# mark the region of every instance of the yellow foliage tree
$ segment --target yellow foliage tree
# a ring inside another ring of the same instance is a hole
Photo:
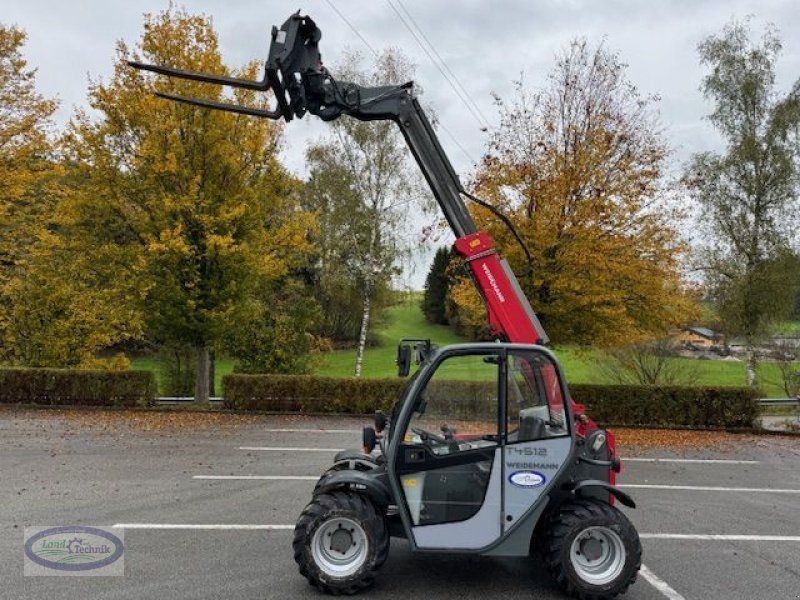
[[[679,259],[683,248],[676,230],[676,212],[668,209],[662,173],[667,152],[652,111],[653,98],[642,97],[626,79],[617,55],[600,46],[592,51],[585,42],[574,42],[560,58],[545,90],[531,93],[518,81],[515,98],[510,103],[497,99],[502,120],[473,182],[477,192],[507,212],[530,249],[533,258],[531,274],[521,278],[521,284],[549,335],[557,343],[609,346],[625,344],[660,335],[694,316],[694,303],[686,293],[679,272]],[[475,208],[476,220],[494,236],[519,275],[528,270],[525,257],[507,230],[482,208]],[[475,313],[481,310],[474,294],[467,293],[467,282],[461,282],[451,293],[464,322],[475,322]]]
[[[280,127],[267,121],[169,102],[152,95],[157,91],[222,101],[222,91],[215,86],[155,77],[128,67],[129,59],[227,75],[231,74],[222,62],[210,18],[172,7],[157,15],[145,15],[144,33],[135,52],[119,42],[112,80],[91,84],[88,103],[99,118],[81,111],[75,116],[63,143],[73,184],[60,207],[57,231],[43,246],[40,264],[52,277],[53,257],[68,257],[78,263],[63,266],[70,279],[69,314],[79,314],[85,301],[78,291],[85,290],[96,307],[91,313],[101,317],[102,324],[86,318],[92,331],[105,333],[86,347],[90,352],[113,341],[145,336],[158,344],[193,348],[197,357],[196,399],[208,399],[209,353],[245,313],[252,316],[254,299],[269,307],[271,298],[262,296],[272,283],[286,277],[308,260],[307,234],[313,225],[313,215],[299,209],[298,184],[277,161]],[[252,91],[237,91],[235,101],[259,105]],[[248,66],[234,75],[254,78],[256,65]]]
[[[21,29],[0,24],[0,183],[0,291],[0,336],[3,354],[7,355],[12,352],[13,342],[6,337],[11,309],[10,282],[24,271],[30,248],[40,224],[49,218],[54,200],[52,185],[59,172],[52,159],[52,143],[48,136],[51,117],[57,106],[55,101],[42,97],[35,89],[35,69],[30,69],[21,52],[27,36]]]

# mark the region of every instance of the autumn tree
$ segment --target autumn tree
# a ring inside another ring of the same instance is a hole
[[[791,245],[797,243],[798,209],[798,160],[800,156],[800,80],[796,81],[788,94],[780,94],[775,88],[775,65],[781,49],[781,42],[775,30],[770,27],[758,41],[752,41],[749,23],[732,22],[718,35],[709,36],[698,47],[701,63],[710,69],[700,85],[705,97],[714,103],[714,111],[707,117],[725,141],[724,153],[709,151],[694,155],[685,178],[702,208],[711,241],[702,265],[714,288],[721,318],[728,334],[742,336],[746,343],[748,384],[756,386],[757,343],[764,338],[772,324],[790,313],[797,288],[796,275],[792,277]]]
[[[676,231],[674,211],[669,210],[663,176],[667,148],[658,126],[654,98],[641,95],[628,80],[619,57],[601,44],[593,49],[584,41],[575,41],[560,55],[544,89],[534,91],[517,81],[513,99],[496,98],[501,120],[474,179],[475,191],[509,216],[530,250],[532,262],[530,270],[522,251],[505,227],[479,206],[473,210],[477,223],[491,233],[521,279],[522,287],[554,343],[613,346],[655,337],[690,318],[694,306],[684,293],[678,268],[682,247]],[[469,281],[461,280],[451,294],[467,317],[459,320],[479,322],[473,315],[483,311]]]
[[[311,202],[323,213],[320,221],[323,276],[330,282],[342,282],[342,277],[348,277],[356,283],[361,311],[354,374],[360,376],[364,351],[376,296],[396,272],[398,259],[405,250],[404,228],[411,203],[418,195],[418,173],[409,165],[406,145],[396,124],[389,121],[364,122],[344,116],[331,123],[331,136],[309,147],[308,155],[311,172]],[[414,66],[397,50],[386,50],[377,56],[372,70],[368,72],[361,68],[361,58],[356,53],[348,56],[341,67],[334,70],[338,79],[368,86],[388,85],[409,80]]]
[[[51,117],[57,106],[55,101],[45,98],[35,90],[35,69],[29,68],[22,52],[27,35],[19,28],[0,24],[0,183],[0,290],[0,337],[4,359],[13,361],[16,357],[15,341],[8,331],[13,303],[12,283],[16,278],[24,276],[30,248],[43,224],[50,218],[56,195],[54,187],[57,183],[59,172],[52,156],[52,143],[48,135]]]
[[[55,248],[60,255],[79,259],[80,269],[69,270],[77,286],[90,290],[103,290],[116,301],[105,305],[110,320],[127,311],[138,316],[130,331],[118,330],[118,340],[143,335],[160,345],[192,349],[197,358],[195,399],[208,400],[210,351],[223,343],[225,333],[242,325],[242,321],[269,311],[272,299],[265,295],[272,283],[288,278],[307,262],[311,216],[299,208],[298,184],[277,161],[280,128],[271,122],[169,102],[154,96],[153,92],[169,92],[219,101],[223,99],[220,88],[192,82],[170,80],[132,69],[127,64],[128,59],[226,75],[232,74],[222,62],[210,18],[171,7],[157,16],[145,15],[144,33],[135,51],[119,42],[112,79],[91,84],[88,101],[94,113],[79,112],[73,119],[64,145],[73,174],[84,179],[63,202]],[[259,105],[252,92],[237,90],[234,101]],[[233,74],[243,77],[255,77],[255,65],[251,65]],[[251,327],[263,326],[267,320],[260,318]]]

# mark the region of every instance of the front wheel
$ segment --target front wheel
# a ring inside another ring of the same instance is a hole
[[[638,533],[624,514],[606,503],[588,499],[583,499],[563,505],[551,519],[544,533],[542,548],[545,562],[553,577],[566,592],[582,600],[603,600],[612,598],[626,591],[635,580],[640,567],[642,551]]]
[[[389,535],[384,519],[375,508],[371,501],[360,495],[347,492],[337,491],[318,495],[306,506],[296,524],[293,544],[294,556],[301,574],[313,585],[324,592],[334,594],[353,594],[371,585],[377,570],[387,558],[389,547]]]

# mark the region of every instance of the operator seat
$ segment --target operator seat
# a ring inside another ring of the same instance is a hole
[[[540,418],[533,416],[522,416],[520,420],[520,424],[518,436],[518,441],[523,441],[541,439],[547,436],[547,432],[545,422]]]

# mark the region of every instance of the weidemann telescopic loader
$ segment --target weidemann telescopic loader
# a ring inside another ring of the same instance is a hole
[[[318,45],[322,33],[311,18],[296,13],[271,33],[271,45],[262,82],[130,62],[131,66],[174,77],[274,93],[276,104],[274,111],[165,94],[160,96],[202,107],[285,121],[310,113],[328,121],[344,116],[365,121],[388,120],[397,123],[456,238],[454,249],[462,257],[487,307],[489,323],[497,342],[461,344],[436,349],[427,341],[403,340],[397,350],[400,375],[409,373],[412,351],[420,365],[389,416],[376,415],[376,429],[365,428],[364,451],[343,451],[317,484],[311,500],[298,519],[292,545],[300,573],[324,593],[352,594],[369,586],[388,555],[390,536],[407,538],[413,552],[507,556],[539,555],[556,581],[568,593],[582,599],[606,599],[624,592],[635,581],[641,562],[641,545],[635,528],[615,506],[615,500],[633,509],[634,500],[613,485],[620,466],[612,433],[597,427],[571,399],[557,359],[544,345],[548,339],[507,262],[499,257],[488,234],[478,231],[462,197],[490,207],[464,189],[414,94],[413,83],[369,88],[335,79],[322,64]]]

